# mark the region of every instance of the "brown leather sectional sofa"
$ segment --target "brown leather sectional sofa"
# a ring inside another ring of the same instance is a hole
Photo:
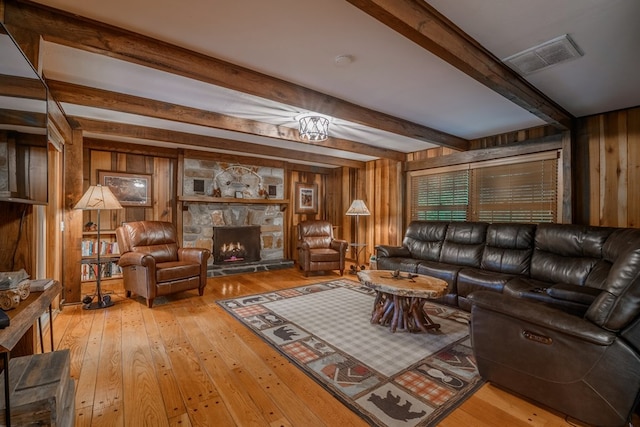
[[[401,247],[377,246],[377,268],[425,274],[441,278],[449,282],[449,292],[442,301],[471,311],[471,337],[478,369],[483,378],[558,410],[584,422],[596,425],[624,425],[629,419],[640,397],[640,229],[626,229],[554,224],[491,224],[475,222],[444,222],[414,221],[408,227]]]

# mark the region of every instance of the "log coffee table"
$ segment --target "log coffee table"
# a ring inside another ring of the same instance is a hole
[[[400,273],[399,277],[394,277],[394,272],[389,270],[367,270],[356,273],[362,285],[375,290],[376,296],[372,312],[371,323],[390,327],[391,331],[425,332],[432,329],[440,329],[440,324],[434,322],[423,309],[425,300],[438,298],[444,295],[448,287],[447,283],[443,280],[424,275],[412,274],[410,279],[408,273]]]

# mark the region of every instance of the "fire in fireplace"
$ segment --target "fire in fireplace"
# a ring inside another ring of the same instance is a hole
[[[260,240],[260,226],[217,226],[213,228],[213,235],[214,263],[233,263],[252,262],[260,260],[260,251],[261,247]]]

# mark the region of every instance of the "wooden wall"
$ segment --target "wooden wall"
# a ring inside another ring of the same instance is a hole
[[[375,246],[380,244],[389,245],[397,245],[401,244],[405,229],[404,218],[405,198],[406,194],[403,162],[383,159],[367,163],[366,174],[367,180],[366,203],[372,215],[366,220],[368,225],[366,239],[367,246],[366,253],[366,261],[375,251]]]
[[[102,170],[133,173],[138,174],[148,174],[152,176],[152,183],[153,203],[151,207],[126,207],[121,210],[101,212],[101,228],[105,230],[113,230],[123,222],[146,220],[161,220],[175,223],[176,211],[176,166],[177,160],[173,158],[161,157],[152,154],[146,155],[86,148],[83,156],[84,166],[84,190],[91,185],[98,184],[98,171]],[[96,222],[96,211],[84,211],[84,223],[89,221]]]
[[[0,247],[0,271],[6,272],[19,270],[23,268],[32,276],[35,272],[33,245],[34,238],[33,234],[34,228],[33,209],[33,205],[28,204],[0,201],[0,210],[1,214],[0,223],[0,233],[3,237]]]
[[[617,111],[577,119],[574,152],[575,198],[575,222],[583,224],[640,228],[640,107]]]

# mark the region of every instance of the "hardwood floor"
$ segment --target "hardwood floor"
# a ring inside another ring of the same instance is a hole
[[[365,422],[251,332],[217,306],[216,300],[329,280],[340,277],[336,274],[305,278],[298,270],[291,269],[209,279],[205,295],[199,298],[196,291],[185,292],[157,302],[153,309],[148,309],[143,299],[125,299],[120,282],[108,281],[105,287],[113,290],[114,307],[87,312],[78,305],[64,307],[54,320],[54,341],[57,349],[69,348],[71,352],[71,375],[76,381],[76,426],[352,426],[367,426]],[[491,385],[485,385],[439,425],[446,426],[572,426],[581,424],[565,421],[563,415],[550,412]]]

